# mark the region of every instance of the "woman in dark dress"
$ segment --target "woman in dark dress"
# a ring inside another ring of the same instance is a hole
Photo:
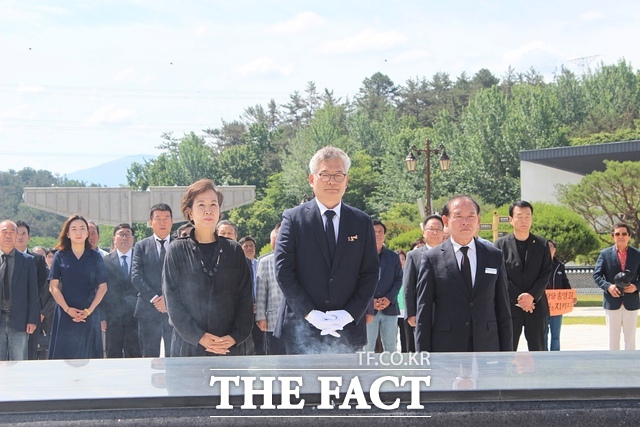
[[[171,350],[171,356],[237,355],[243,353],[237,348],[250,336],[253,323],[252,273],[241,246],[236,242],[216,235],[215,228],[218,222],[222,197],[211,180],[203,179],[190,185],[183,196],[181,207],[183,214],[194,226],[189,236],[176,239],[168,248],[163,268],[163,292],[170,321],[174,327]]]
[[[100,254],[92,249],[88,240],[89,230],[87,221],[77,213],[67,219],[60,234],[56,253],[53,260],[49,276],[51,294],[57,304],[54,316],[49,351],[49,359],[74,359],[103,358],[102,338],[99,313],[95,311],[107,291],[107,277],[103,260]]]

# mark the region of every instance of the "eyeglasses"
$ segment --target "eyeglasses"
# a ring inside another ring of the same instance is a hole
[[[324,182],[328,182],[332,179],[332,177],[335,182],[342,182],[346,178],[346,174],[342,173],[331,174],[325,173],[321,173],[316,175]]]
[[[443,229],[433,228],[425,228],[422,230],[434,233],[438,233],[443,232]]]
[[[133,234],[131,233],[116,233],[116,237],[117,236],[125,238],[129,238],[133,237]]]
[[[614,236],[618,237],[616,236],[621,236],[625,237],[629,235],[629,233],[625,232],[617,232],[612,234],[614,234]]]

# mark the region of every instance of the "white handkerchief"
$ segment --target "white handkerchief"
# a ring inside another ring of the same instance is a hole
[[[497,269],[495,268],[485,268],[485,273],[488,274],[497,274]]]

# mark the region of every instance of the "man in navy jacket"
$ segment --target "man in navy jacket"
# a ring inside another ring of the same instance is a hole
[[[366,351],[374,352],[377,338],[379,332],[384,351],[392,352],[396,351],[398,328],[397,318],[400,313],[397,302],[397,297],[402,285],[402,269],[399,257],[397,253],[388,249],[384,246],[386,227],[381,221],[375,219],[373,223],[380,264],[380,273],[374,297],[367,311],[367,342]]]
[[[6,220],[0,223],[0,246],[2,258],[0,262],[0,332],[0,360],[26,360],[28,353],[28,336],[34,332],[40,319],[40,314],[38,303],[37,273],[34,257],[23,253],[15,249],[17,237],[17,225],[12,221]]]
[[[340,148],[324,147],[315,154],[310,162],[309,182],[317,198],[284,212],[282,223],[275,250],[276,276],[285,299],[280,308],[274,336],[284,339],[287,354],[316,353],[349,353],[362,349],[367,342],[365,314],[377,285],[379,264],[371,219],[365,213],[341,202],[348,182],[349,158]]]
[[[638,311],[640,304],[639,294],[637,286],[640,274],[640,251],[628,245],[631,237],[629,227],[623,223],[614,224],[612,235],[615,244],[601,251],[595,267],[593,276],[596,283],[604,292],[603,304],[605,311],[606,321],[609,331],[609,344],[610,350],[620,350],[620,336],[621,328],[624,335],[625,350],[634,350]],[[622,289],[618,288],[615,283],[615,276],[626,269],[629,273],[630,283]]]

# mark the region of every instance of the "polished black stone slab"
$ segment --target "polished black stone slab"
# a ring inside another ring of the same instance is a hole
[[[243,424],[275,419],[286,425],[287,421],[303,417],[341,422],[345,416],[377,423],[390,415],[410,419],[421,425],[420,417],[452,420],[452,414],[459,414],[456,423],[464,421],[470,413],[496,421],[510,411],[558,411],[577,416],[584,409],[623,418],[640,414],[640,352],[608,351],[574,352],[540,352],[408,355],[386,354],[271,356],[137,359],[96,359],[92,360],[0,362],[0,423],[23,421],[28,424],[65,422],[96,425],[121,416],[125,422],[145,424],[153,419],[167,417],[192,421],[183,425],[211,424],[220,420],[243,420]],[[272,408],[260,407],[265,402],[259,392],[267,381],[272,384]],[[291,405],[304,401],[298,409],[281,408],[283,390],[291,390]],[[248,389],[259,391],[249,402],[257,409],[242,409]],[[228,393],[221,390],[221,381],[230,383]],[[230,409],[220,409],[227,394]],[[397,409],[384,410],[397,402]],[[358,389],[364,393],[358,401]],[[415,409],[417,402],[424,408]]]

